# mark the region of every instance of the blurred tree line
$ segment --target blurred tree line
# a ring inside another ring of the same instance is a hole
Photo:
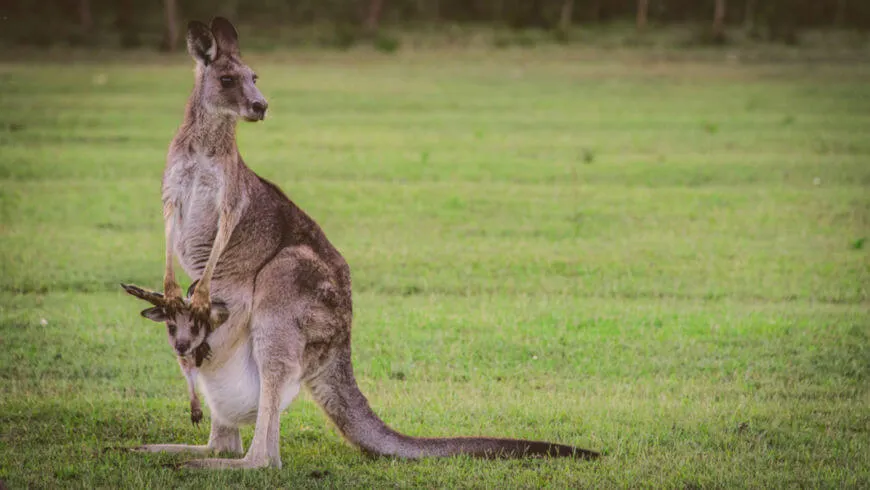
[[[799,30],[809,28],[846,28],[870,31],[870,0],[0,0],[0,38],[7,44],[46,46],[54,44],[111,44],[127,47],[154,46],[164,50],[182,49],[186,19],[208,19],[215,15],[223,15],[237,22],[261,27],[319,25],[333,25],[338,37],[356,38],[377,35],[384,26],[411,30],[425,26],[452,25],[489,25],[512,29],[535,29],[563,33],[586,26],[629,21],[637,31],[674,24],[694,24],[702,27],[700,39],[712,42],[725,42],[729,32],[738,29],[757,40],[797,43]]]

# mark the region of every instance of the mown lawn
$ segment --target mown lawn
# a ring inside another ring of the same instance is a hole
[[[111,448],[163,442],[205,443],[209,429],[190,425],[184,384],[161,327],[138,317],[141,305],[117,288],[120,280],[156,288],[161,284],[163,246],[159,187],[165,152],[193,80],[186,57],[0,63],[0,478],[9,487],[500,487],[866,487],[870,485],[870,95],[869,65],[743,64],[729,60],[688,61],[678,57],[543,48],[529,51],[401,53],[392,57],[361,53],[251,55],[271,108],[267,122],[240,128],[241,149],[251,168],[277,183],[321,224],[352,266],[355,296],[354,366],[374,409],[393,427],[417,436],[482,434],[547,439],[606,451],[607,457],[595,463],[560,460],[482,461],[463,458],[414,462],[367,458],[343,442],[305,395],[282,417],[282,470],[206,473],[168,468],[184,457],[125,453]]]

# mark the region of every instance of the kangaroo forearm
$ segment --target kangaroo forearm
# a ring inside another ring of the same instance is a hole
[[[167,237],[166,244],[164,279],[164,289],[167,289],[167,286],[178,285],[175,277],[173,263],[172,240]]]
[[[232,234],[234,228],[238,221],[238,212],[221,212],[218,225],[218,230],[207,262],[199,282],[198,287],[208,289],[216,266],[219,259],[226,247]]]
[[[180,295],[180,288],[175,277],[174,270],[174,264],[173,260],[174,256],[173,250],[174,246],[172,230],[174,217],[174,206],[169,202],[164,205],[165,241],[165,258],[164,281],[164,292],[169,295]]]

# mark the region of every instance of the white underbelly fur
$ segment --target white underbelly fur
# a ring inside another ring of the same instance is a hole
[[[201,388],[212,418],[227,426],[237,426],[256,422],[260,393],[260,378],[258,368],[254,359],[250,339],[238,346],[234,354],[222,365],[213,369],[201,369],[199,379]],[[299,383],[292,383],[282,388],[279,411],[283,412],[296,396],[300,388]]]

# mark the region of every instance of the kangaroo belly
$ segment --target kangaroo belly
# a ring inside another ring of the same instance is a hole
[[[234,355],[226,360],[220,367],[213,369],[203,366],[200,377],[202,391],[212,417],[227,425],[234,426],[255,422],[257,412],[260,388],[260,380],[258,370],[253,357],[250,341],[246,341],[238,347]]]
[[[211,369],[205,366],[200,372],[200,386],[213,418],[225,425],[234,426],[253,424],[256,420],[260,395],[260,379],[258,367],[254,359],[251,341],[247,340],[238,347],[234,355],[219,367]],[[281,387],[280,411],[285,410],[293,400],[298,392],[299,385]]]

